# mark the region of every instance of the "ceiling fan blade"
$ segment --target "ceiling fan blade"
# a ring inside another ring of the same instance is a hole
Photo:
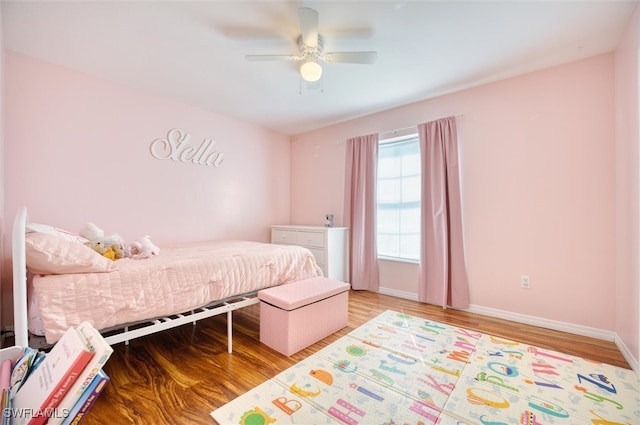
[[[245,59],[249,61],[295,61],[303,59],[301,56],[291,55],[245,55]]]
[[[281,41],[285,42],[290,40],[289,35],[272,29],[253,27],[236,27],[230,26],[228,27],[220,27],[219,30],[222,35],[232,40],[247,41],[259,40],[262,41]]]
[[[300,8],[299,11],[300,26],[302,38],[303,43],[307,46],[314,48],[318,45],[318,13],[314,9],[308,8]]]
[[[328,39],[369,39],[373,37],[374,31],[370,28],[353,28],[345,29],[327,28],[323,28],[323,37],[326,37]]]
[[[366,64],[372,64],[376,62],[377,58],[377,52],[373,51],[367,52],[334,52],[326,53],[323,58],[324,61],[332,63],[343,63]]]

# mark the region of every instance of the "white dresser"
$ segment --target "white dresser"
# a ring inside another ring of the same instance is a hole
[[[345,227],[333,227],[298,225],[272,225],[271,234],[271,242],[277,244],[298,245],[309,249],[315,257],[318,264],[326,277],[348,283],[349,275],[348,252],[348,233],[349,229]]]

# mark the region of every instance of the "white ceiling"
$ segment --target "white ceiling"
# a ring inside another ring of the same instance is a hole
[[[92,74],[150,93],[163,96],[290,135],[294,135],[342,121],[465,88],[614,50],[638,1],[597,0],[583,1],[390,1],[185,1],[1,1],[4,48]],[[325,38],[325,51],[378,51],[378,61],[372,65],[324,64],[323,90],[301,86],[295,62],[249,62],[243,58],[248,54],[297,54],[298,8],[304,6],[318,10],[320,34]]]

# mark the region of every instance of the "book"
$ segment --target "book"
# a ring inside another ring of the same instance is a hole
[[[6,412],[10,412],[11,405],[10,398],[10,393],[8,388],[4,388],[1,390],[2,396],[2,407],[3,411],[2,420],[2,425],[11,425],[11,416],[6,414]]]
[[[64,397],[58,406],[58,410],[63,415],[57,415],[49,419],[47,425],[60,425],[67,419],[63,416],[69,412],[80,398],[85,392],[91,383],[94,377],[98,374],[113,352],[113,348],[109,345],[99,332],[88,322],[83,322],[75,328],[84,339],[87,347],[94,355],[71,388]]]
[[[14,425],[42,425],[50,418],[60,416],[66,416],[56,408],[95,354],[87,348],[85,338],[74,328],[69,328],[63,335],[34,371],[30,372],[28,377],[16,393],[13,399],[13,406],[10,411]]]
[[[76,425],[80,424],[103,390],[110,380],[109,376],[102,370],[99,370],[81,396],[69,412],[69,414],[62,423],[62,425]]]
[[[44,358],[45,354],[38,351],[30,347],[26,347],[18,358],[13,366],[10,378],[10,398],[13,398],[22,385],[26,380],[31,372],[33,372]]]
[[[0,372],[0,380],[2,411],[3,413],[1,423],[3,425],[11,425],[11,415],[7,414],[10,410],[11,406],[10,402],[11,398],[11,378],[14,365],[23,355],[25,350],[24,350],[19,346],[12,346],[10,347],[0,348],[0,362],[2,362],[2,366]]]

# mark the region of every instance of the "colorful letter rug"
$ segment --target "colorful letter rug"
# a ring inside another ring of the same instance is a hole
[[[633,371],[572,356],[392,311],[387,311],[304,360],[211,413],[212,417],[220,424],[264,425],[269,424],[356,424],[527,425],[567,424],[576,425],[640,425],[640,379]]]

